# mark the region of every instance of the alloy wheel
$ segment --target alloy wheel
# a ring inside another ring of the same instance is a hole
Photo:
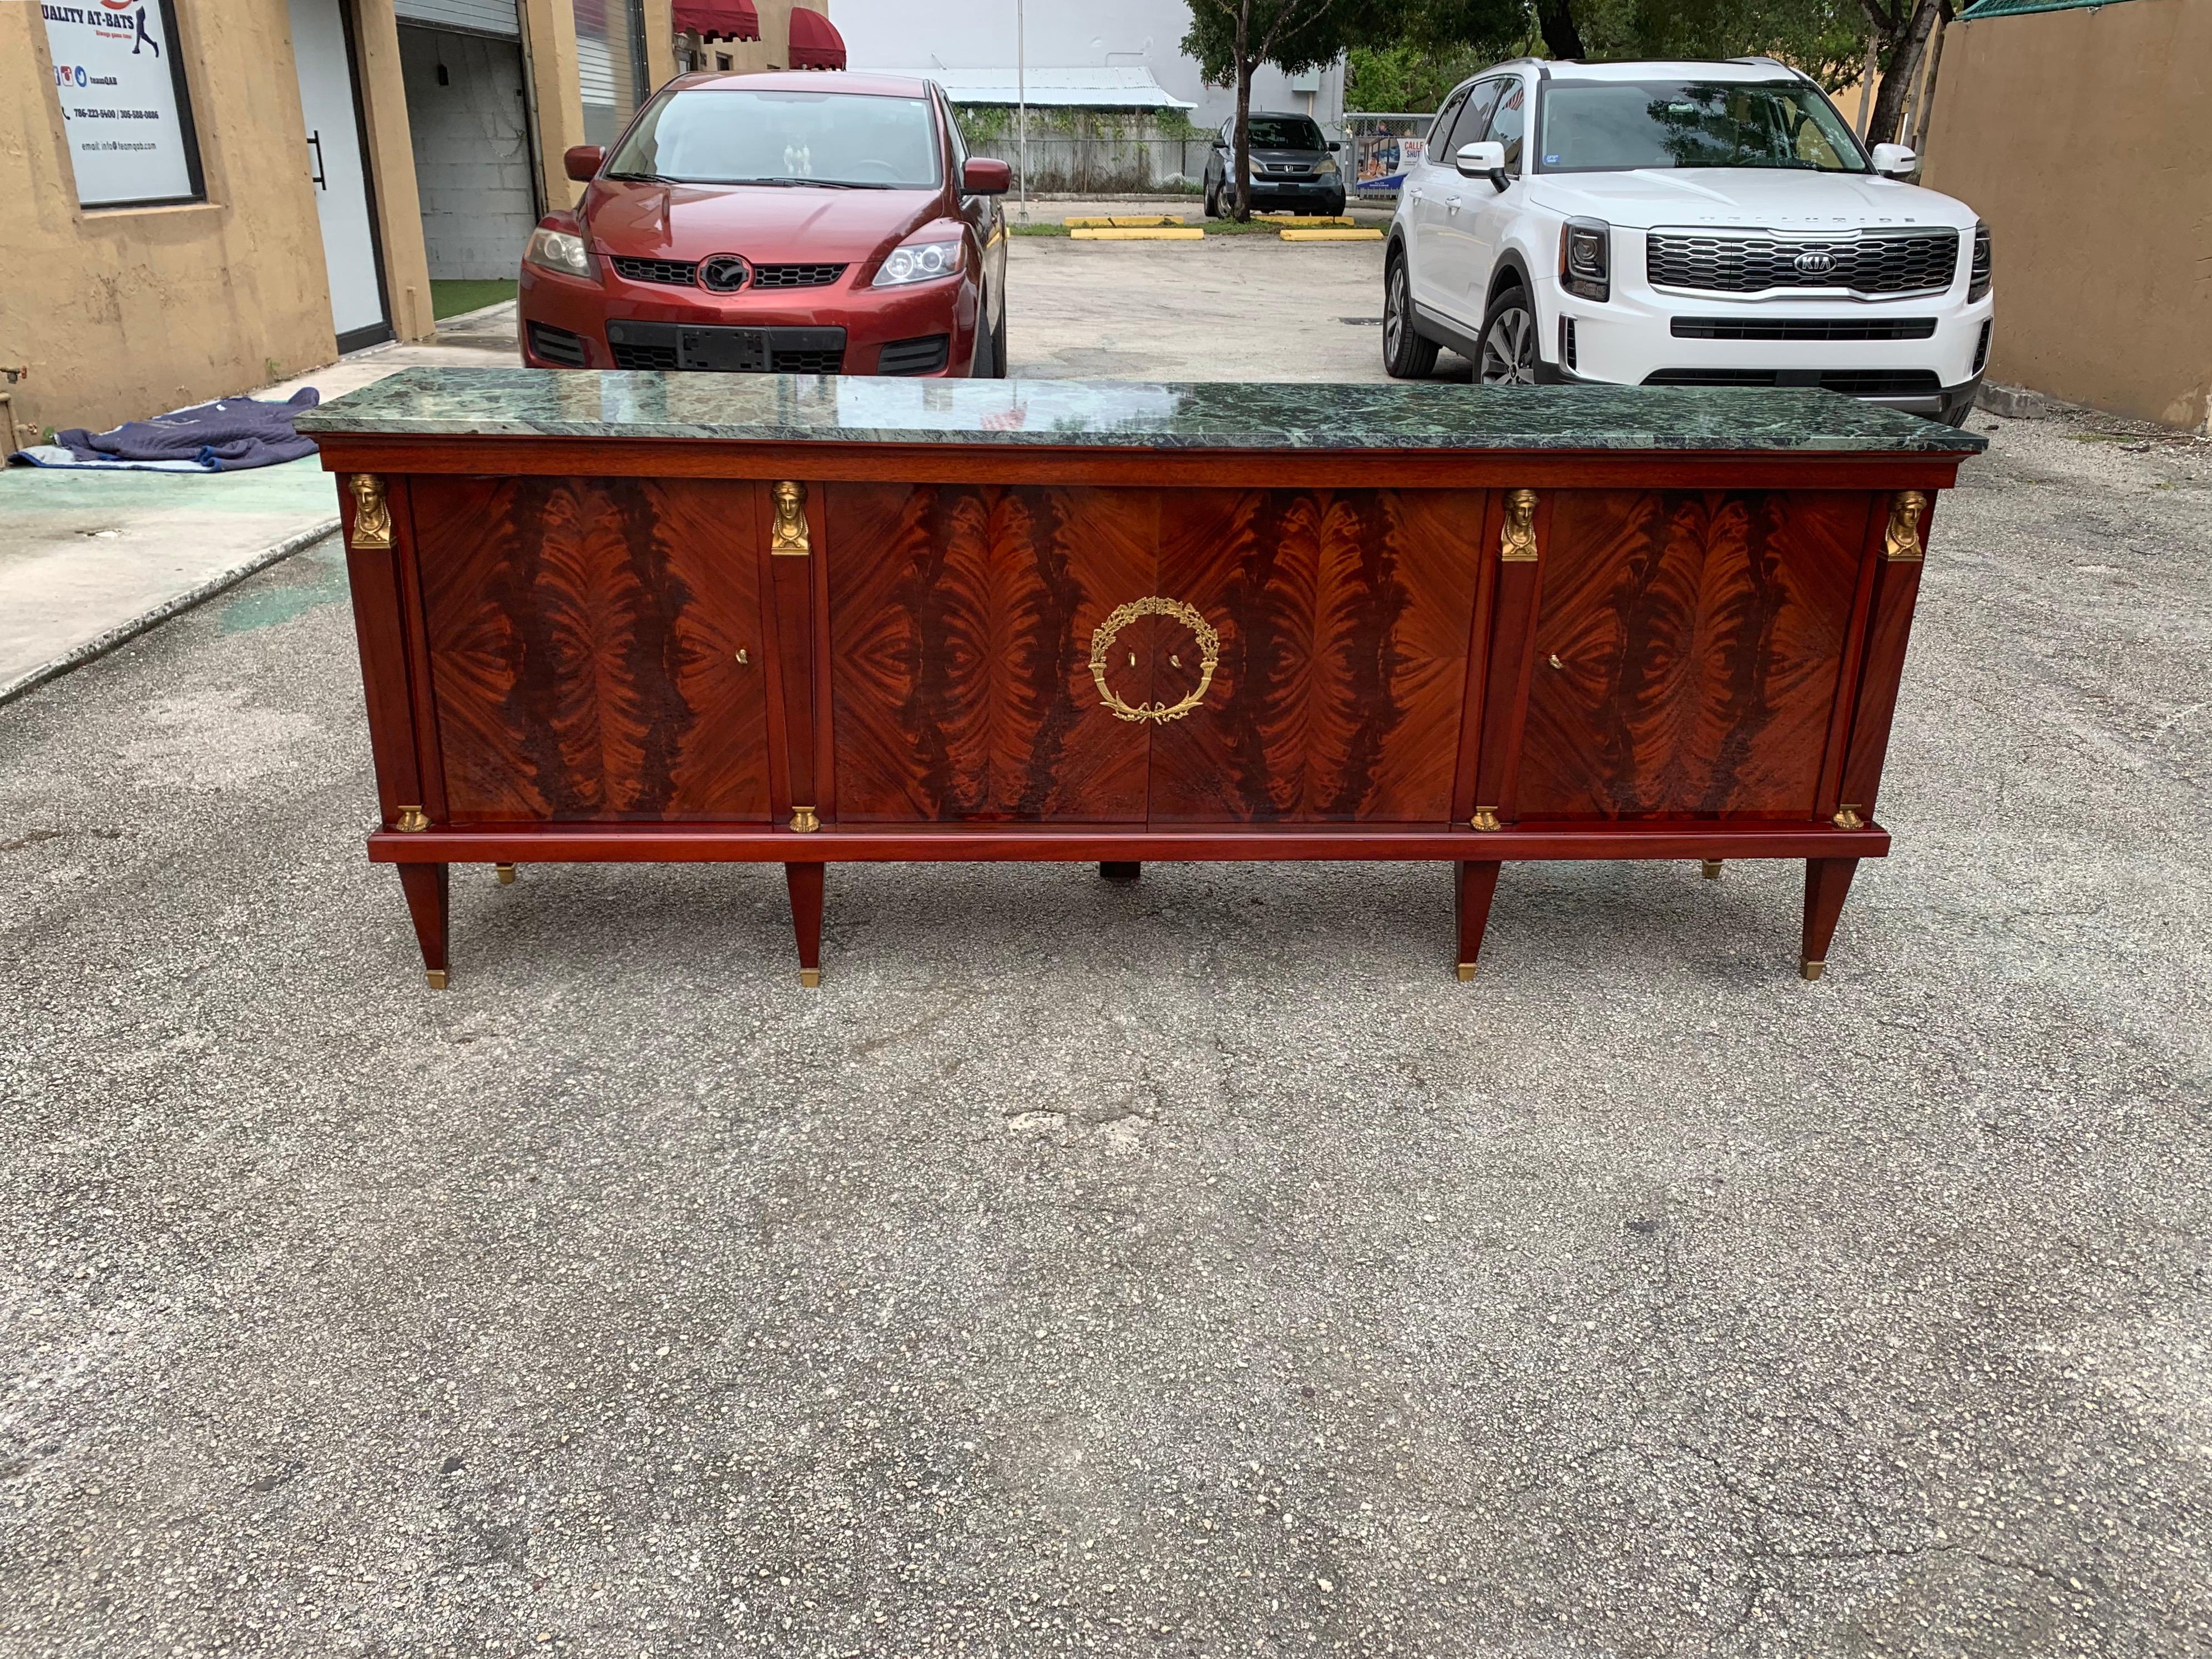
[[[1495,313],[1481,342],[1478,368],[1478,380],[1485,385],[1528,385],[1534,383],[1535,333],[1534,319],[1523,303],[1513,303]]]
[[[1394,363],[1399,361],[1401,341],[1406,326],[1407,280],[1404,264],[1401,260],[1390,267],[1383,323],[1383,345],[1386,362]]]

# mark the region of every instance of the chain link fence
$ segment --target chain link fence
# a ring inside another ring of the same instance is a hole
[[[1066,193],[1097,197],[1164,193],[1199,195],[1202,191],[1212,135],[1193,125],[1177,112],[1128,112],[1033,106],[1029,110],[1026,154],[1029,194]],[[969,155],[1004,160],[1020,175],[1024,161],[1016,111],[1009,106],[958,106],[956,114]]]

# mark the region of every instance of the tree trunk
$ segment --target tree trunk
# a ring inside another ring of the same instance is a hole
[[[1587,54],[1567,0],[1537,0],[1536,8],[1540,30],[1548,56],[1556,60],[1582,60]]]
[[[1908,95],[1917,78],[1929,38],[1943,8],[1943,0],[1916,0],[1903,32],[1893,42],[1885,43],[1884,70],[1866,138],[1869,144],[1895,143]]]
[[[1233,218],[1239,222],[1248,222],[1251,217],[1249,109],[1254,65],[1247,54],[1245,29],[1240,19],[1237,39],[1236,125],[1232,161],[1235,170],[1237,190]]]
[[[1928,49],[1929,62],[1914,120],[1913,143],[1923,163],[1927,154],[1927,143],[1931,125],[1943,45],[1948,33],[1948,15],[1940,18]]]

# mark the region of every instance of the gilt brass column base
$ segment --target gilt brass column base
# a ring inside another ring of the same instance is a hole
[[[819,988],[821,981],[821,971],[817,969],[800,969],[799,973],[799,981],[802,988]]]
[[[448,974],[447,969],[425,969],[427,984],[429,989],[442,991],[448,988]]]
[[[1802,979],[1808,981],[1818,981],[1822,977],[1825,968],[1825,961],[1807,959],[1801,962],[1801,975]]]
[[[512,863],[497,863],[495,866],[497,879],[501,884],[512,884],[515,880],[516,866]]]

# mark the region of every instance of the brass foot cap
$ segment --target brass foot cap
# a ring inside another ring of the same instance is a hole
[[[1721,877],[1723,869],[1723,860],[1706,860],[1702,861],[1702,876],[1707,879],[1717,879]]]
[[[1477,963],[1470,962],[1463,962],[1456,964],[1456,978],[1462,982],[1472,981],[1476,975]]]
[[[443,991],[448,987],[448,973],[447,969],[426,969],[426,980],[429,989]]]
[[[1801,975],[1807,981],[1818,981],[1822,977],[1825,968],[1825,961],[1807,959],[1801,963]]]
[[[511,863],[501,863],[495,866],[497,878],[501,884],[512,884],[515,879],[516,866]]]
[[[810,988],[818,988],[821,982],[821,971],[817,969],[801,969],[799,973],[801,987]]]

